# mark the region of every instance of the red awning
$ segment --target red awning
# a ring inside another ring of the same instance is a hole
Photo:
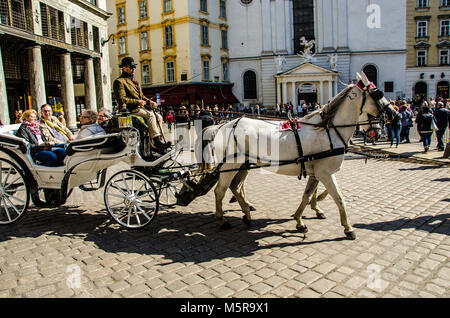
[[[198,92],[198,93],[206,104],[219,104],[228,103],[232,104],[235,103],[239,103],[239,101],[230,90],[226,89],[219,89],[218,91],[214,92]]]
[[[180,105],[186,98],[186,93],[181,93],[179,94],[165,94],[161,95],[161,104],[167,106],[176,105]]]

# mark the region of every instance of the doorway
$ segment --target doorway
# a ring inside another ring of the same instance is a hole
[[[445,81],[442,81],[437,84],[437,97],[441,97],[445,99],[449,98],[449,82]]]

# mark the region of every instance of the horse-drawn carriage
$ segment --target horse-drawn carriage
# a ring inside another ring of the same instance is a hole
[[[367,131],[373,128],[371,118],[390,117],[396,113],[384,96],[366,77],[358,74],[358,85],[350,85],[321,110],[314,112],[298,122],[291,122],[288,131],[280,129],[279,123],[240,118],[219,126],[211,126],[211,141],[217,165],[211,173],[198,174],[192,171],[193,166],[184,167],[175,160],[182,149],[177,143],[170,152],[159,158],[149,159],[144,131],[133,128],[131,116],[119,116],[114,119],[118,122],[117,129],[104,136],[88,138],[71,142],[68,148],[64,167],[46,167],[33,160],[26,142],[10,133],[0,133],[0,225],[14,223],[26,212],[31,200],[38,207],[52,207],[64,204],[74,188],[79,187],[85,191],[96,190],[104,186],[104,200],[106,209],[115,221],[126,228],[141,228],[151,223],[157,214],[160,204],[171,205],[188,205],[195,197],[206,194],[215,184],[216,217],[224,230],[230,226],[224,217],[222,206],[225,191],[230,188],[244,212],[244,222],[250,225],[252,205],[245,198],[244,184],[249,169],[262,167],[275,168],[277,173],[299,177],[308,175],[308,180],[301,204],[295,214],[298,230],[304,234],[308,230],[300,217],[319,183],[323,183],[338,206],[341,220],[346,236],[355,239],[355,234],[347,218],[345,205],[334,175],[342,165],[347,148],[356,126],[360,125]],[[116,172],[105,183],[106,169],[120,162],[127,164],[129,168]],[[259,153],[260,145],[278,145],[277,151],[268,151],[264,157]],[[226,160],[229,153],[231,160]]]

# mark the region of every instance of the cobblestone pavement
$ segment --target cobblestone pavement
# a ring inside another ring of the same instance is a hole
[[[83,192],[76,189],[65,206],[54,209],[30,209],[24,217],[15,224],[0,228],[0,297],[278,297],[449,297],[450,261],[450,168],[396,161],[347,160],[337,177],[346,200],[350,221],[357,232],[357,241],[345,240],[336,205],[329,197],[320,203],[328,218],[320,221],[308,207],[304,213],[309,232],[306,237],[296,231],[292,215],[299,203],[306,181],[259,171],[252,171],[247,182],[247,195],[256,207],[251,228],[247,228],[242,221],[238,205],[228,203],[231,193],[226,194],[226,215],[234,227],[227,231],[219,231],[214,215],[213,192],[192,202],[190,206],[161,211],[154,223],[142,230],[132,231],[123,229],[111,221],[104,207],[102,192]]]

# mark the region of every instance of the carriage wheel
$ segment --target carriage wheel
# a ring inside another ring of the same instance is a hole
[[[26,183],[24,174],[18,166],[12,162],[6,159],[0,158],[0,225],[10,224],[18,220],[26,211],[29,205],[30,196],[28,183]]]
[[[104,194],[105,207],[116,222],[125,227],[131,229],[142,228],[150,224],[156,216],[159,209],[159,202],[157,193],[151,181],[143,174],[137,171],[131,170],[125,170],[116,173],[109,179],[105,187]]]
[[[159,182],[159,180],[156,180],[159,192],[159,203],[164,206],[173,207],[176,203],[177,199],[174,195],[179,192],[183,186],[183,183],[181,179],[177,179],[169,182]],[[177,161],[167,160],[162,166],[163,169],[167,169],[177,171],[181,171],[182,164]]]

